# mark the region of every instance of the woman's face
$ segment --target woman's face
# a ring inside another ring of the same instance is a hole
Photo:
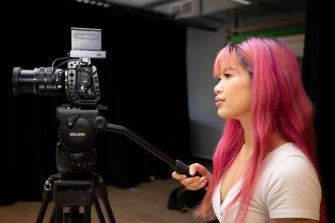
[[[221,69],[221,73],[219,77],[219,83],[214,87],[214,91],[216,95],[215,100],[215,104],[218,110],[217,111],[218,115],[222,118],[235,119],[240,120],[244,118],[248,117],[251,106],[251,78],[249,73],[244,69],[240,66],[238,57],[232,55],[229,59],[230,62],[226,66]]]

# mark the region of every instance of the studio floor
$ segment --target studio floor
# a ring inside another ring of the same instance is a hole
[[[125,189],[118,188],[113,186],[107,186],[109,202],[110,202],[116,223],[203,223],[203,221],[194,218],[192,214],[193,210],[190,210],[183,213],[179,211],[167,209],[167,205],[170,194],[179,184],[176,180],[170,179],[157,179],[150,182],[141,183],[137,187]],[[37,216],[40,209],[41,202],[34,202],[20,201],[13,204],[5,206],[0,206],[0,223],[29,223],[36,222]],[[51,210],[54,203],[50,202],[44,218],[43,222],[49,222]],[[92,205],[91,211],[92,215],[91,219],[91,223],[99,223],[95,209]],[[106,223],[108,219],[104,213]]]

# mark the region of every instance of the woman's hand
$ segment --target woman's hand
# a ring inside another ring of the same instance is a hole
[[[172,173],[172,177],[175,179],[179,180],[181,184],[185,186],[188,190],[198,190],[205,187],[210,181],[212,177],[211,173],[202,165],[198,163],[195,163],[189,166],[189,170],[190,174],[193,177],[188,177],[175,171]],[[199,173],[202,177],[197,176],[193,176],[196,174],[195,173]]]

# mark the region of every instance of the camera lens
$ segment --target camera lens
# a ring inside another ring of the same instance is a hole
[[[62,78],[64,73],[64,69],[57,69],[50,67],[42,67],[36,68],[32,70],[26,70],[19,67],[14,67],[13,70],[12,77],[13,91],[16,95],[24,93],[33,93],[36,95],[60,95],[62,87]]]

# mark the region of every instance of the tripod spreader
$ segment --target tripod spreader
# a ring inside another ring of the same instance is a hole
[[[107,123],[102,130],[114,132],[123,134],[129,138],[133,141],[140,145],[148,151],[169,165],[176,171],[181,174],[183,174],[189,177],[190,177],[189,170],[189,166],[187,165],[183,162],[179,160],[175,160],[147,141],[129,129],[123,126],[112,124]],[[201,177],[197,172],[196,175]]]

